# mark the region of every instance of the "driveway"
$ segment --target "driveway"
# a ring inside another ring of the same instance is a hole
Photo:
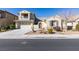
[[[32,30],[29,29],[29,31],[26,29],[27,30],[23,29],[17,29],[15,30],[8,31],[6,32],[0,33],[0,39],[13,39],[11,38],[16,39],[22,39],[24,37],[24,33],[28,32]]]
[[[24,34],[31,31],[32,31],[30,26],[28,25],[21,27],[21,29],[16,29],[4,32],[1,32],[0,35],[0,39],[24,39],[25,37],[25,39],[29,36]],[[35,30],[38,30],[38,26],[36,24],[35,26]]]
[[[62,34],[58,33],[54,34],[42,34],[36,35],[38,34],[34,35],[36,34],[29,35],[25,35],[25,33],[32,31],[31,30],[30,26],[27,26],[27,27],[20,29],[11,30],[9,31],[0,33],[0,39],[79,39],[79,34],[72,34],[74,33],[70,34]],[[38,28],[35,29],[38,30]],[[35,25],[35,27],[36,27],[36,26]]]

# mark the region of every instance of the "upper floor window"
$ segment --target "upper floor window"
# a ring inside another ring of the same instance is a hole
[[[28,18],[28,14],[23,14],[25,13],[21,14],[23,18]]]

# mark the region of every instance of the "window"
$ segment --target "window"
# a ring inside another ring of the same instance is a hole
[[[52,20],[51,22],[50,20],[50,25],[53,26],[54,25]]]
[[[28,18],[28,14],[24,14],[24,13],[21,15],[25,18]]]

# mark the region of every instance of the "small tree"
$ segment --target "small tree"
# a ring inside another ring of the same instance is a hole
[[[79,31],[79,22],[76,26],[76,30]]]
[[[62,24],[64,22],[65,26],[66,27],[63,27],[63,25],[60,26],[62,26],[62,29],[62,30],[67,30],[67,21],[75,19],[72,17],[76,14],[71,10],[65,10],[67,11],[63,11],[60,13],[59,14],[62,18],[63,19]],[[64,28],[66,28],[64,29],[63,28]]]

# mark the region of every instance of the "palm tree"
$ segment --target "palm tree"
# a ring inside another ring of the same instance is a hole
[[[65,12],[61,12],[60,15],[61,16],[63,20],[62,22],[63,24],[64,22],[65,27],[63,27],[62,23],[61,25],[62,25],[62,29],[66,31],[67,29],[67,22],[71,17],[71,16],[75,15],[71,12],[73,11],[63,11]]]

